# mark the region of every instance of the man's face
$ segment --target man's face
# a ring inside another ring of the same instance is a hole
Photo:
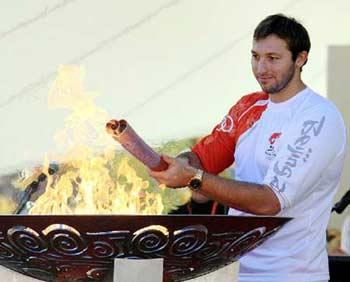
[[[293,61],[291,51],[289,50],[285,41],[274,35],[271,35],[263,39],[253,41],[252,56],[251,62],[254,75],[260,85],[262,90],[270,94],[278,93],[284,89],[294,77],[296,69],[296,65]]]

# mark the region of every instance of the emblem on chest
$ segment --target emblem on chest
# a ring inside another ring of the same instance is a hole
[[[277,154],[275,146],[275,143],[277,140],[283,134],[279,132],[280,133],[275,132],[269,137],[268,141],[268,145],[269,145],[265,152],[266,158],[269,160],[271,160],[275,158]]]

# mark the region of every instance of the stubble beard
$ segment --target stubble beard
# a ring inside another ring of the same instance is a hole
[[[293,78],[295,74],[295,68],[293,63],[288,70],[288,72],[282,77],[281,81],[273,85],[268,87],[264,87],[264,86],[260,84],[261,87],[263,91],[269,94],[275,94],[280,92],[287,87]]]

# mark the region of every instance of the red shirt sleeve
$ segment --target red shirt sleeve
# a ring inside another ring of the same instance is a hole
[[[250,128],[260,117],[266,106],[266,102],[268,98],[268,94],[263,92],[255,92],[242,97],[229,111],[229,112],[219,124],[215,126],[211,134],[200,140],[191,150],[198,156],[205,171],[210,173],[217,174],[229,167],[234,161],[234,154],[236,146],[236,143],[240,135]]]
[[[233,114],[234,110],[234,106],[230,111],[228,115],[225,116],[221,123],[215,126],[211,134],[201,139],[191,150],[198,156],[205,171],[215,174],[219,173],[231,165],[234,161],[234,154],[236,138],[235,137],[235,119]]]

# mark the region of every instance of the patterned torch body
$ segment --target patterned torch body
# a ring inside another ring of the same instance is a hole
[[[168,164],[162,159],[160,155],[153,150],[149,145],[145,143],[143,139],[136,133],[126,120],[110,120],[106,125],[106,129],[109,134],[117,141],[129,152],[149,168],[154,171],[162,171],[168,169]]]

